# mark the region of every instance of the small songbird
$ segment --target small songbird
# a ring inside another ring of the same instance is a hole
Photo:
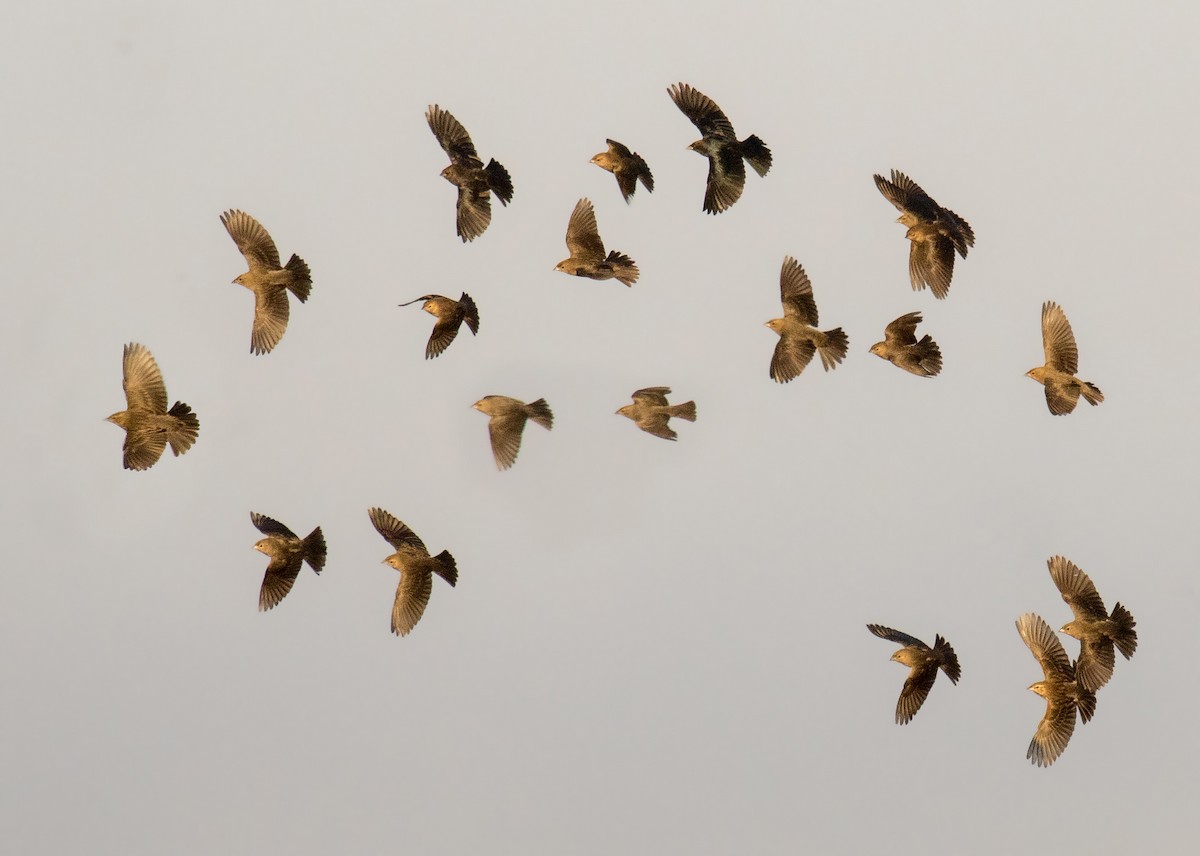
[[[464,243],[470,241],[483,234],[490,224],[491,216],[490,194],[494,192],[501,204],[506,206],[513,198],[513,186],[508,171],[493,158],[484,166],[466,129],[453,115],[433,104],[427,110],[426,119],[433,134],[450,159],[450,165],[442,170],[441,176],[458,188],[457,205],[457,233]]]
[[[1028,747],[1026,758],[1039,767],[1049,767],[1064,751],[1074,731],[1077,710],[1083,722],[1089,721],[1095,713],[1096,695],[1076,681],[1076,671],[1061,644],[1047,623],[1038,615],[1030,613],[1020,616],[1016,623],[1019,634],[1043,669],[1044,680],[1036,682],[1027,688],[1045,699],[1047,708]]]
[[[630,287],[638,280],[640,273],[634,261],[626,255],[615,250],[606,254],[599,232],[592,204],[588,199],[582,198],[577,203],[571,215],[566,234],[566,243],[571,256],[555,265],[555,270],[571,275],[598,280],[616,279]]]
[[[251,216],[239,210],[231,210],[220,215],[220,219],[249,266],[249,270],[232,281],[251,290],[255,296],[255,310],[251,340],[251,352],[255,354],[267,354],[278,344],[286,329],[289,318],[289,302],[287,296],[289,289],[303,304],[308,299],[312,286],[311,275],[307,265],[296,253],[291,256],[286,266],[281,268],[279,253],[273,240],[265,229]]]
[[[910,282],[914,290],[921,290],[928,285],[937,299],[943,299],[947,296],[953,273],[955,250],[965,259],[969,247],[974,245],[974,235],[969,223],[950,210],[941,207],[912,180],[898,170],[891,170],[891,182],[875,173],[874,180],[879,190],[902,214],[896,221],[908,227],[906,238],[911,242],[909,264]]]
[[[198,437],[199,423],[197,417],[187,404],[178,401],[167,411],[168,396],[161,373],[151,353],[140,343],[128,343],[123,350],[123,385],[128,408],[105,418],[127,431],[123,448],[124,469],[144,470],[156,463],[169,442],[174,456],[185,454]]]
[[[489,437],[497,468],[503,471],[513,466],[520,450],[523,430],[527,419],[532,420],[547,430],[552,430],[553,413],[543,398],[527,404],[515,399],[499,395],[488,395],[476,402],[472,407],[489,416]]]
[[[779,335],[770,365],[770,376],[778,383],[789,382],[803,371],[815,353],[819,353],[826,372],[835,367],[846,357],[849,339],[840,327],[823,332],[817,329],[818,313],[810,282],[802,267],[794,258],[787,256],[783,262],[780,277],[780,288],[784,317],[770,320],[764,324]]]
[[[628,204],[636,191],[637,181],[640,179],[647,192],[654,192],[654,178],[644,159],[621,143],[607,138],[607,151],[596,154],[589,161],[614,174],[623,197]]]
[[[301,569],[301,562],[306,560],[315,573],[320,574],[326,562],[326,545],[320,526],[316,527],[308,536],[302,539],[297,536],[286,526],[267,516],[251,512],[251,520],[254,526],[267,537],[260,539],[252,548],[270,557],[260,590],[259,611],[271,610],[289,593]]]
[[[920,312],[912,312],[901,316],[887,325],[884,334],[886,339],[871,346],[870,352],[913,374],[923,377],[934,377],[942,370],[942,359],[939,346],[927,333],[918,341],[915,336],[916,326],[924,321]]]
[[[1076,669],[1080,684],[1090,691],[1097,691],[1111,680],[1115,664],[1114,645],[1128,661],[1137,649],[1136,621],[1126,608],[1119,603],[1115,604],[1111,616],[1106,610],[1103,601],[1091,580],[1078,566],[1061,556],[1053,556],[1048,561],[1049,572],[1062,597],[1074,613],[1074,619],[1061,627],[1062,632],[1080,641],[1081,647]]]
[[[1074,376],[1078,369],[1078,353],[1074,334],[1062,308],[1057,303],[1046,301],[1042,308],[1042,334],[1046,365],[1029,370],[1025,375],[1043,384],[1048,408],[1053,415],[1070,414],[1075,408],[1081,394],[1089,404],[1094,406],[1104,401],[1104,396],[1098,387]]]
[[[463,292],[459,301],[439,295],[426,295],[398,306],[407,306],[423,300],[422,309],[432,315],[437,319],[426,347],[425,358],[430,359],[437,357],[453,342],[459,331],[461,325],[464,321],[473,335],[477,335],[479,324],[479,317],[477,308],[473,300],[467,293]]]
[[[432,587],[432,575],[437,574],[453,587],[457,584],[458,571],[454,557],[446,550],[431,557],[423,542],[409,527],[385,510],[376,507],[368,510],[369,518],[378,532],[396,551],[382,561],[400,572],[391,618],[391,630],[395,635],[406,636],[421,619],[429,600]]]
[[[953,683],[957,683],[961,674],[960,666],[954,650],[943,637],[935,634],[935,643],[932,648],[914,637],[882,625],[868,624],[867,629],[876,636],[903,646],[889,658],[911,668],[904,684],[895,709],[895,722],[902,725],[908,723],[916,715],[929,693],[935,681],[938,669],[942,669]]]
[[[752,135],[739,142],[730,121],[714,101],[684,82],[668,87],[668,93],[676,105],[701,132],[702,138],[687,147],[709,159],[709,167],[703,208],[706,213],[717,214],[729,208],[739,199],[743,191],[746,177],[743,159],[762,177],[771,169],[772,153],[759,137]]]
[[[694,400],[670,406],[666,397],[672,390],[668,387],[651,387],[637,390],[632,394],[633,404],[623,406],[615,413],[633,420],[642,431],[669,440],[677,440],[677,433],[667,425],[669,418],[675,417],[691,422],[696,421],[696,408]]]

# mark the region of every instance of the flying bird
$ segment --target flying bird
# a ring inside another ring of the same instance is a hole
[[[650,170],[645,161],[638,153],[632,151],[621,143],[607,138],[607,151],[596,154],[589,161],[614,174],[623,197],[628,204],[636,191],[637,181],[641,181],[647,192],[654,192],[654,180]]]
[[[566,243],[571,256],[555,265],[555,270],[571,275],[598,280],[616,279],[630,287],[638,280],[640,273],[634,261],[626,255],[615,250],[606,254],[599,232],[592,204],[588,199],[582,198],[577,203],[570,217],[566,234]]]
[[[267,516],[251,512],[250,517],[254,526],[265,536],[252,547],[270,558],[261,586],[259,600],[259,611],[271,610],[289,593],[301,569],[302,561],[307,561],[315,573],[320,574],[326,562],[326,545],[320,526],[316,527],[308,536],[302,539],[297,536],[286,526]]]
[[[491,216],[490,196],[493,192],[505,207],[513,198],[513,186],[508,171],[493,158],[484,166],[467,131],[455,117],[435,104],[428,108],[426,118],[432,132],[452,163],[440,172],[444,178],[458,188],[457,205],[457,233],[463,242],[471,241],[484,233],[490,224]]]
[[[672,390],[668,387],[650,387],[635,391],[632,395],[633,403],[620,408],[616,413],[633,420],[642,431],[669,440],[677,440],[677,433],[668,424],[669,418],[675,417],[691,422],[696,421],[696,408],[694,400],[670,406],[666,397]]]
[[[123,385],[128,409],[110,415],[106,420],[124,429],[126,433],[123,449],[124,469],[144,470],[156,463],[169,442],[174,456],[185,454],[198,437],[199,419],[187,404],[178,401],[168,410],[168,399],[161,373],[151,353],[140,343],[128,343],[123,350]]]
[[[1094,406],[1104,401],[1104,397],[1100,389],[1090,382],[1080,380],[1075,375],[1078,369],[1078,353],[1074,334],[1062,308],[1054,302],[1046,301],[1042,308],[1042,334],[1046,365],[1029,370],[1025,375],[1043,384],[1048,408],[1053,415],[1070,414],[1075,408],[1081,394],[1089,404]]]
[[[894,652],[890,659],[910,668],[897,703],[895,714],[895,723],[903,725],[912,720],[927,697],[935,681],[938,669],[942,669],[951,681],[956,684],[961,674],[959,662],[953,649],[943,637],[935,634],[935,645],[931,648],[923,642],[907,634],[882,625],[868,624],[867,629],[876,636],[901,645],[900,649]]]
[[[513,466],[520,450],[522,435],[527,419],[532,420],[547,430],[551,430],[553,422],[553,413],[543,398],[527,404],[502,395],[488,395],[476,402],[472,407],[489,416],[488,430],[492,449],[497,468],[503,471]]]
[[[303,304],[308,299],[312,286],[311,275],[307,265],[296,253],[291,256],[286,266],[280,268],[280,258],[275,243],[266,230],[251,216],[239,210],[231,210],[220,215],[221,222],[246,260],[250,269],[232,281],[250,290],[255,294],[255,309],[251,339],[251,352],[255,354],[267,354],[278,344],[286,329],[289,318],[289,303],[286,292],[290,290]]]
[[[422,617],[430,598],[433,574],[437,574],[454,588],[458,575],[455,559],[446,549],[432,557],[422,541],[409,527],[385,510],[375,507],[368,510],[370,520],[378,532],[396,551],[382,561],[400,572],[391,618],[391,630],[395,635],[405,636],[412,630]]]
[[[1076,679],[1076,669],[1070,661],[1063,647],[1047,623],[1038,614],[1026,613],[1016,621],[1018,632],[1043,669],[1044,680],[1033,683],[1027,688],[1046,700],[1045,713],[1029,745],[1026,758],[1039,767],[1049,767],[1064,751],[1074,730],[1077,710],[1083,722],[1089,721],[1095,713],[1096,695],[1082,686]]]
[[[901,316],[887,325],[884,332],[885,340],[871,345],[870,352],[913,374],[923,377],[933,377],[940,373],[942,366],[942,359],[939,346],[927,333],[918,341],[915,335],[916,326],[924,321],[920,312],[912,312]]]
[[[425,358],[430,359],[437,357],[453,342],[459,331],[461,325],[464,321],[473,335],[477,335],[479,324],[479,315],[474,300],[464,291],[458,300],[438,295],[426,295],[398,306],[407,306],[423,300],[422,309],[432,315],[437,319],[426,347]]]
[[[1115,664],[1114,645],[1128,661],[1137,649],[1136,621],[1126,608],[1119,603],[1115,604],[1111,616],[1106,610],[1103,601],[1091,580],[1078,566],[1061,556],[1053,556],[1048,561],[1049,572],[1062,597],[1074,613],[1074,619],[1061,627],[1062,632],[1080,641],[1081,648],[1076,670],[1080,684],[1090,691],[1098,691],[1111,679]]]
[[[898,170],[892,170],[890,181],[877,174],[873,175],[875,183],[882,195],[902,213],[896,221],[908,227],[906,238],[911,241],[909,264],[910,279],[913,290],[921,290],[928,285],[938,300],[947,297],[953,272],[955,250],[965,259],[969,247],[974,245],[974,235],[969,223],[950,210],[941,207],[912,180]]]
[[[810,282],[802,267],[794,258],[787,256],[783,262],[780,277],[780,288],[784,317],[768,321],[764,324],[779,335],[770,365],[770,376],[778,383],[789,382],[803,371],[816,352],[820,354],[824,369],[828,371],[844,360],[848,347],[848,338],[840,327],[823,332],[817,329],[818,313]]]
[[[701,132],[702,138],[687,147],[709,159],[709,167],[703,209],[706,213],[717,214],[729,208],[739,199],[743,191],[746,177],[743,159],[761,176],[766,176],[772,165],[772,153],[759,137],[752,135],[739,142],[730,121],[715,102],[686,83],[680,83],[668,87],[668,93],[676,105]]]

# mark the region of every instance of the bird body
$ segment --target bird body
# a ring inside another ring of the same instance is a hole
[[[1046,709],[1027,751],[1027,758],[1038,767],[1050,766],[1064,751],[1073,733],[1077,712],[1085,723],[1095,714],[1096,696],[1078,681],[1075,664],[1071,663],[1063,647],[1045,620],[1036,614],[1028,613],[1021,616],[1016,622],[1019,634],[1043,669],[1044,679],[1031,684],[1028,689],[1046,700]]]
[[[633,403],[620,408],[616,413],[632,420],[645,432],[668,440],[677,440],[677,433],[668,424],[669,419],[673,417],[692,422],[696,421],[696,407],[694,401],[671,405],[665,397],[671,393],[670,387],[651,387],[635,391],[632,395]]]
[[[547,430],[552,430],[553,413],[543,398],[527,404],[516,399],[500,395],[488,395],[476,402],[472,407],[489,416],[489,439],[498,470],[506,470],[513,466],[519,453],[524,426],[527,420],[532,420]]]
[[[1080,683],[1088,690],[1097,691],[1111,680],[1115,664],[1114,645],[1128,661],[1137,648],[1136,621],[1126,608],[1117,602],[1110,615],[1090,578],[1078,566],[1061,556],[1053,556],[1048,561],[1049,572],[1062,597],[1074,613],[1074,619],[1061,627],[1062,632],[1080,641],[1081,647],[1076,669]]]
[[[302,562],[306,561],[316,574],[320,574],[326,562],[326,544],[320,526],[316,527],[308,536],[302,539],[297,536],[286,526],[267,516],[250,512],[253,525],[266,536],[258,541],[252,548],[271,558],[260,589],[259,611],[271,610],[289,593],[301,569]]]
[[[566,241],[570,256],[556,265],[555,270],[568,274],[597,280],[616,279],[630,287],[638,280],[640,273],[634,261],[626,255],[614,250],[606,254],[603,243],[600,237],[592,203],[585,197],[577,202],[569,220]]]
[[[920,312],[911,312],[899,317],[885,327],[885,340],[871,345],[870,352],[917,376],[932,377],[941,372],[942,360],[939,345],[927,334],[917,341],[914,330],[923,320]]]
[[[935,635],[935,643],[932,648],[920,640],[907,634],[882,625],[868,624],[868,630],[876,636],[902,645],[890,659],[910,668],[910,673],[905,682],[896,706],[895,717],[896,724],[907,724],[916,714],[932,689],[939,667],[955,685],[961,676],[961,671],[957,656],[950,644],[941,635]]]
[[[199,427],[198,418],[187,404],[177,401],[168,411],[166,387],[152,354],[141,344],[129,343],[123,349],[123,386],[128,408],[111,415],[105,419],[124,429],[126,433],[123,449],[124,469],[145,470],[157,462],[168,444],[176,457],[187,452],[197,439]]]
[[[452,586],[456,586],[458,575],[456,562],[451,554],[445,550],[435,556],[430,555],[422,540],[405,524],[385,510],[376,507],[368,510],[369,519],[380,534],[396,551],[384,559],[383,562],[401,573],[394,601],[391,619],[391,630],[395,635],[406,636],[421,619],[428,603],[432,588],[432,577],[435,573]]]
[[[513,186],[508,171],[493,158],[484,166],[466,129],[453,115],[436,105],[431,105],[426,112],[427,123],[439,144],[452,162],[439,173],[458,189],[456,208],[456,232],[463,242],[468,242],[483,234],[490,224],[491,216],[490,198],[493,192],[505,207],[513,198]]]
[[[848,338],[841,327],[822,332],[816,328],[819,318],[811,284],[801,265],[788,255],[783,262],[780,277],[780,290],[784,316],[769,321],[764,324],[779,335],[770,365],[770,377],[779,383],[789,382],[801,373],[815,354],[820,354],[823,366],[826,371],[836,367],[845,357],[848,349]]]
[[[1062,308],[1051,300],[1043,303],[1041,321],[1045,362],[1043,366],[1029,370],[1025,375],[1043,384],[1048,408],[1053,415],[1064,415],[1073,412],[1081,395],[1092,407],[1104,401],[1104,396],[1097,386],[1074,376],[1078,369],[1078,352],[1074,334]]]
[[[399,305],[406,306],[423,300],[422,309],[437,319],[427,344],[425,358],[432,359],[444,352],[457,336],[460,326],[465,322],[473,335],[477,335],[479,324],[479,314],[473,299],[464,291],[458,300],[438,295],[426,295]]]
[[[953,272],[955,251],[965,259],[969,247],[974,245],[975,238],[969,223],[950,210],[940,206],[917,184],[901,172],[892,169],[890,181],[877,174],[873,176],[880,193],[902,213],[896,221],[907,227],[906,237],[910,242],[909,274],[913,290],[920,290],[928,286],[938,300],[947,297]]]
[[[654,179],[644,159],[637,153],[620,143],[611,139],[607,139],[607,151],[596,154],[589,161],[614,174],[623,197],[627,203],[631,201],[637,186],[637,181],[641,181],[647,192],[654,192]]]

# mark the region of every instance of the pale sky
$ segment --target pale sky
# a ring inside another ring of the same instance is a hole
[[[1189,4],[1045,3],[668,4],[211,2],[186,6],[120,1],[14,5],[0,13],[4,277],[6,587],[0,606],[5,692],[0,712],[0,824],[6,849],[23,854],[662,854],[837,853],[1190,852],[1195,845],[1197,529],[1196,380],[1182,347],[1200,312],[1195,266],[1198,14]],[[1025,688],[1043,675],[1013,626],[1030,611],[1058,627],[1070,617],[1045,568],[1051,554],[1066,555],[1137,618],[1140,642],[1053,768],[1035,769],[1024,756],[1045,704]],[[122,408],[121,348],[134,340],[155,354],[171,398],[194,408],[202,426],[193,450],[140,473],[121,469],[121,431],[102,419]],[[242,208],[311,266],[314,289],[272,354],[249,354],[253,296],[230,281],[246,268],[218,215]],[[897,168],[971,223],[977,239],[943,302],[909,287],[904,229],[870,178]],[[682,80],[716,100],[741,136],[758,134],[774,152],[774,167],[721,216],[701,213],[706,162],[685,147],[699,136],[665,91]],[[438,175],[447,162],[423,116],[437,102],[511,173],[516,195],[467,246],[454,235],[454,189]],[[796,256],[811,278],[823,325],[849,333],[849,357],[828,374],[815,362],[786,386],[768,378],[783,256]],[[388,632],[397,577],[366,509],[383,506],[459,563],[458,588],[436,581],[427,613],[406,639]],[[1061,303],[1077,335],[1081,376],[1099,385],[1107,401],[1055,418],[1025,371],[1043,362],[1039,318],[1043,300]],[[251,510],[326,536],[329,562],[268,614],[255,609],[264,567]],[[963,668],[957,687],[941,676],[912,724],[892,723],[905,672],[867,622],[953,643]],[[636,259],[642,279],[632,288],[556,274],[568,216],[579,197],[592,199],[605,244]],[[554,431],[529,426],[516,467],[497,473],[474,400],[495,393],[551,403]],[[918,379],[867,353],[892,318],[919,309],[945,358],[939,378]],[[614,414],[636,388],[655,385],[697,402],[699,418],[668,444]],[[481,329],[425,362],[432,317],[400,302],[466,290],[480,307]],[[625,205],[611,176],[587,162],[609,136],[643,154],[658,186]]]

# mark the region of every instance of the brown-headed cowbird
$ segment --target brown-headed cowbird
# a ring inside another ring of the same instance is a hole
[[[1062,308],[1054,302],[1046,301],[1042,308],[1042,334],[1046,365],[1029,370],[1025,375],[1044,385],[1047,407],[1053,415],[1070,414],[1075,408],[1081,394],[1089,404],[1094,406],[1102,402],[1104,397],[1099,388],[1074,376],[1078,369],[1078,354],[1074,334]]]
[[[260,591],[259,611],[270,610],[280,602],[290,591],[301,569],[301,562],[306,560],[315,573],[320,574],[326,562],[326,544],[319,525],[304,539],[299,538],[286,526],[267,516],[251,512],[250,516],[254,526],[267,537],[260,539],[252,548],[270,557]]]
[[[532,420],[547,430],[552,430],[553,414],[543,398],[527,404],[512,398],[500,395],[488,395],[476,402],[472,407],[489,416],[489,438],[498,470],[505,470],[513,466],[519,453],[523,431],[527,418]]]
[[[1061,627],[1062,632],[1080,641],[1081,649],[1076,669],[1079,681],[1088,690],[1097,691],[1111,679],[1115,665],[1114,644],[1128,661],[1137,648],[1136,621],[1126,608],[1117,602],[1110,617],[1096,588],[1088,576],[1077,566],[1062,556],[1053,556],[1048,561],[1049,572],[1062,597],[1074,613],[1074,619]]]
[[[198,418],[186,403],[178,401],[167,411],[168,397],[160,371],[150,352],[142,344],[130,343],[123,348],[123,384],[128,409],[110,415],[106,420],[117,425],[127,431],[123,448],[123,461],[125,469],[144,470],[156,463],[169,443],[175,456],[185,453],[197,439],[199,427]]]
[[[717,214],[732,206],[740,197],[743,191],[746,177],[743,159],[761,176],[765,176],[772,165],[772,153],[758,136],[752,135],[739,142],[731,123],[715,102],[686,83],[680,83],[668,87],[668,93],[676,105],[701,132],[702,138],[687,147],[708,158],[709,166],[703,209],[706,213]]]
[[[932,688],[939,667],[955,685],[961,676],[960,666],[954,650],[943,637],[935,634],[935,643],[932,648],[916,638],[904,633],[882,625],[868,624],[867,629],[876,636],[903,646],[889,658],[910,668],[910,673],[904,683],[895,711],[895,723],[906,724],[916,715]]]
[[[457,335],[461,324],[465,322],[473,335],[477,335],[479,324],[479,317],[477,308],[473,300],[467,293],[463,292],[459,301],[439,295],[426,295],[399,305],[406,306],[423,300],[422,309],[432,315],[437,319],[426,347],[425,358],[430,359],[437,357],[450,345]]]
[[[391,618],[392,633],[402,636],[407,635],[422,617],[430,597],[432,586],[432,575],[437,574],[454,588],[458,575],[456,563],[452,555],[445,550],[435,556],[431,556],[421,539],[406,525],[388,512],[378,507],[369,509],[369,518],[378,532],[396,551],[382,561],[400,572]]]
[[[289,303],[286,292],[290,290],[302,303],[308,299],[312,286],[311,275],[307,264],[298,256],[293,253],[286,266],[280,267],[279,253],[274,242],[265,229],[251,216],[239,210],[231,210],[220,215],[221,221],[248,263],[249,270],[232,280],[250,290],[255,294],[255,310],[251,340],[251,352],[255,354],[267,354],[278,344],[286,329],[289,318]]]
[[[638,153],[632,151],[621,143],[607,138],[607,151],[596,154],[589,161],[614,174],[623,197],[627,203],[631,201],[636,189],[637,181],[640,179],[647,192],[654,192],[654,180],[650,170],[645,161]]]
[[[457,233],[463,242],[472,241],[488,228],[491,218],[490,194],[494,192],[505,207],[513,198],[513,186],[508,171],[493,158],[484,166],[466,129],[453,115],[433,104],[427,110],[426,119],[433,134],[450,159],[450,165],[442,170],[441,176],[458,188],[457,205]]]
[[[939,346],[927,333],[918,341],[915,336],[916,327],[923,319],[920,312],[912,312],[901,316],[887,325],[884,334],[886,339],[871,346],[870,352],[913,374],[923,377],[934,377],[942,370],[942,359]]]
[[[874,180],[882,195],[902,213],[896,221],[908,227],[906,238],[911,241],[909,264],[910,280],[913,290],[921,290],[928,285],[937,299],[943,299],[947,296],[953,272],[955,250],[965,259],[969,247],[974,245],[974,235],[969,223],[950,210],[941,207],[912,180],[898,170],[891,170],[891,182],[875,173]]]
[[[779,335],[770,365],[770,375],[777,383],[786,383],[799,375],[812,359],[814,353],[819,353],[825,370],[833,368],[845,358],[848,347],[848,338],[840,327],[824,332],[817,330],[818,312],[809,279],[801,266],[794,258],[787,256],[783,262],[780,277],[780,288],[784,317],[770,320],[764,324]]]
[[[632,394],[633,404],[623,406],[616,413],[634,421],[640,429],[647,433],[669,440],[677,440],[677,433],[667,425],[669,418],[675,417],[691,422],[696,421],[696,408],[694,400],[670,406],[666,397],[672,390],[668,387],[651,387],[637,390]]]
[[[630,287],[638,280],[640,273],[634,261],[626,255],[614,250],[606,255],[603,243],[600,237],[592,203],[583,197],[577,203],[571,215],[566,234],[566,243],[571,256],[555,265],[555,270],[571,275],[598,280],[616,279]]]
[[[1045,699],[1046,709],[1027,750],[1027,758],[1038,767],[1050,766],[1064,751],[1073,732],[1077,709],[1083,722],[1088,722],[1095,712],[1096,696],[1076,681],[1076,671],[1061,644],[1047,623],[1038,615],[1030,613],[1021,616],[1016,622],[1018,632],[1043,669],[1044,680],[1036,682],[1027,688]]]

